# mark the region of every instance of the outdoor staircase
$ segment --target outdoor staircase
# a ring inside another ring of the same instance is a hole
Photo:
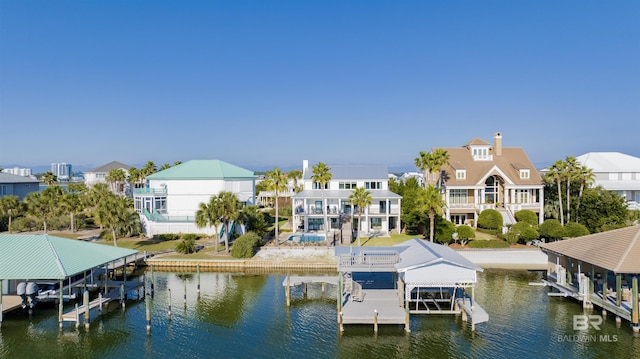
[[[341,243],[339,244],[347,245],[351,244],[353,239],[352,228],[352,224],[351,219],[349,215],[344,214],[340,216],[341,240],[340,238]]]

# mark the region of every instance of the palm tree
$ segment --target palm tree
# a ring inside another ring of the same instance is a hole
[[[595,175],[591,169],[583,165],[577,168],[577,176],[580,182],[580,186],[578,198],[578,204],[576,210],[579,215],[579,210],[584,189],[589,186],[593,183],[595,179]],[[578,223],[578,216],[576,216],[576,223]]]
[[[8,195],[0,198],[0,214],[8,216],[8,228],[10,234],[11,232],[12,216],[16,214],[19,210],[21,208],[21,204],[18,196],[12,195]]]
[[[25,202],[27,205],[27,212],[43,221],[43,228],[45,233],[48,233],[48,219],[55,214],[58,208],[57,203],[64,194],[64,190],[58,186],[51,186],[46,188],[41,192],[30,192],[25,198]]]
[[[448,166],[449,166],[450,156],[448,152],[445,149],[440,148],[433,150],[432,154],[435,158],[435,162],[434,171],[438,173],[437,187],[441,188],[443,187],[443,183],[442,168]]]
[[[414,163],[417,169],[421,170],[423,173],[424,181],[423,185],[426,189],[426,185],[435,183],[431,177],[431,175],[439,165],[438,164],[438,160],[432,153],[428,153],[424,151],[420,151],[419,155],[420,156],[414,159]]]
[[[147,176],[151,175],[157,172],[157,169],[155,165],[152,161],[148,161],[145,165],[141,170],[141,181],[144,182]]]
[[[325,239],[328,240],[328,233],[329,229],[327,215],[325,205],[326,207],[325,199],[324,190],[327,183],[331,181],[332,175],[330,172],[330,168],[324,162],[320,162],[311,168],[313,173],[312,178],[313,182],[318,184],[321,190],[322,198],[322,211],[324,214]]]
[[[110,184],[112,192],[117,195],[121,195],[121,191],[120,189],[121,185],[126,181],[126,174],[124,170],[120,168],[110,170],[105,178],[106,181]]]
[[[52,185],[57,182],[57,178],[53,172],[49,171],[48,171],[41,176],[41,180],[46,184],[49,186]]]
[[[242,204],[232,192],[223,191],[218,194],[218,199],[215,203],[216,205],[215,212],[221,220],[225,234],[225,249],[226,253],[229,253],[229,249],[230,223],[237,220],[240,216]]]
[[[137,188],[142,187],[141,184],[142,178],[142,171],[136,167],[132,167],[127,170],[129,174],[128,179],[129,183],[131,184],[133,188]]]
[[[137,217],[133,209],[132,199],[128,197],[117,197],[111,194],[98,204],[97,212],[100,223],[111,230],[113,238],[114,246],[117,246],[117,237],[118,233],[130,231],[131,222],[134,218],[133,214]]]
[[[97,209],[100,203],[104,201],[113,194],[105,183],[97,183],[91,187],[86,197],[86,202],[89,212],[93,214],[96,223],[99,224],[101,231],[103,228],[103,224],[100,218],[101,213]]]
[[[293,170],[287,173],[287,178],[292,180],[293,181],[294,191],[297,193],[301,191],[301,188],[298,187],[298,182],[301,178],[302,180],[303,172],[300,170]]]
[[[564,178],[564,164],[561,160],[557,160],[549,169],[549,171],[546,176],[549,179],[556,182],[557,186],[558,196],[559,211],[561,224],[564,225],[564,217],[562,199],[561,187],[561,183]]]
[[[160,171],[161,171],[171,168],[171,165],[169,163],[165,163],[160,167]]]
[[[203,228],[211,226],[215,227],[216,232],[217,234],[217,227],[220,223],[220,218],[216,212],[218,197],[214,195],[210,199],[209,203],[200,203],[199,208],[196,212],[195,218],[196,226],[199,228]],[[216,254],[218,251],[218,244],[219,240],[216,237],[215,244],[215,248]]]
[[[572,178],[576,175],[578,165],[575,157],[571,156],[566,157],[564,165],[564,176],[567,183],[566,191],[566,195],[567,207],[566,206],[567,214],[567,223],[571,222],[570,221],[570,192],[571,182]]]
[[[430,224],[430,229],[429,238],[432,243],[434,236],[435,216],[443,214],[443,208],[446,204],[445,200],[442,197],[441,191],[432,185],[429,185],[421,194],[419,199],[420,203],[420,207],[424,212],[428,213]]]
[[[267,189],[274,192],[275,202],[275,241],[276,245],[279,245],[279,214],[278,199],[280,193],[287,190],[287,186],[288,182],[287,177],[281,170],[276,167],[274,167],[273,171],[266,172]]]
[[[70,228],[72,233],[76,232],[75,231],[75,214],[81,212],[84,208],[84,204],[82,199],[82,195],[78,192],[67,192],[58,203],[60,210],[70,214]]]
[[[361,187],[356,187],[352,192],[349,197],[349,199],[353,206],[358,208],[358,225],[357,230],[358,246],[361,246],[360,235],[361,223],[361,216],[364,208],[368,207],[372,201],[371,192]]]

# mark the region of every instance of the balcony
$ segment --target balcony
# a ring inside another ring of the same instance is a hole
[[[166,195],[167,193],[167,189],[165,188],[135,188],[133,191],[134,195]]]

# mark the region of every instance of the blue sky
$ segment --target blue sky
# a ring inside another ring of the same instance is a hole
[[[418,152],[436,147],[458,147],[477,136],[491,142],[494,132],[502,132],[504,147],[522,147],[536,166],[543,167],[559,159],[595,151],[616,151],[640,157],[640,1],[490,1],[373,1],[258,1],[130,1],[0,0],[0,167],[48,165],[52,162],[66,162],[85,169],[115,160],[139,167],[150,159],[158,165],[193,159],[220,159],[253,170],[300,168],[303,160],[333,164],[383,164],[391,170],[411,170]]]

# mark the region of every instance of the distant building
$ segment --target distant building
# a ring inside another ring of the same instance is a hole
[[[128,176],[128,170],[133,167],[116,161],[113,161],[106,164],[92,169],[84,172],[84,181],[87,186],[92,186],[98,183],[106,183],[106,178],[109,172],[116,169],[122,169]]]
[[[52,163],[51,166],[51,172],[57,177],[58,181],[67,181],[71,178],[72,170],[72,166],[71,164],[63,163]]]
[[[31,177],[32,175],[32,170],[29,168],[23,168],[16,167],[12,168],[7,168],[2,170],[2,172],[25,177]]]
[[[31,178],[2,172],[0,175],[0,197],[8,196],[12,195],[17,196],[21,201],[30,193],[39,191],[39,180]]]
[[[600,186],[606,190],[614,192],[626,198],[630,209],[640,210],[640,158],[635,157],[617,152],[590,152],[575,158],[577,162],[590,169],[594,175],[594,186]]]

